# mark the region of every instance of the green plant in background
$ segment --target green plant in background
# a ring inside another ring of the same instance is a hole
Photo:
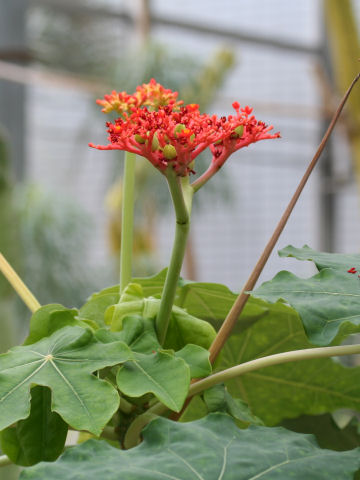
[[[48,303],[52,299],[69,306],[78,306],[93,290],[102,286],[105,276],[100,270],[90,266],[86,253],[87,238],[91,235],[91,223],[90,219],[81,207],[74,205],[74,201],[68,201],[57,197],[34,184],[30,185],[19,186],[15,195],[20,225],[22,249],[25,253],[22,265],[25,281],[32,284],[32,289],[41,303]]]
[[[285,225],[325,145],[358,75],[344,97],[324,138],[249,279],[238,296],[220,284],[190,282],[179,277],[190,225],[192,199],[222,167],[233,152],[258,141],[278,137],[262,122],[256,120],[250,108],[234,103],[235,113],[226,118],[201,114],[196,104],[183,105],[176,93],[165,89],[153,80],[141,86],[132,94],[112,92],[99,101],[105,112],[115,110],[119,117],[107,123],[110,144],[95,148],[126,150],[128,169],[125,176],[130,187],[124,190],[120,284],[93,294],[80,309],[70,309],[58,304],[41,306],[1,256],[0,267],[32,313],[28,337],[23,344],[0,356],[0,414],[1,444],[5,455],[0,458],[0,466],[13,462],[26,467],[20,475],[21,479],[76,479],[82,476],[92,479],[156,480],[160,478],[213,480],[286,479],[352,479],[360,466],[360,448],[342,451],[329,414],[338,409],[359,410],[360,367],[346,367],[330,358],[360,353],[360,345],[343,345],[343,340],[360,330],[359,301],[359,275],[360,255],[351,256],[321,253],[308,248],[287,247],[280,254],[314,262],[320,272],[310,279],[299,279],[288,272],[281,272],[271,281],[254,290],[255,284]],[[175,238],[169,268],[149,278],[131,278],[131,272],[134,189],[134,154],[145,157],[157,170],[156,174],[168,184],[175,215]],[[333,438],[326,446],[333,449],[320,448],[313,437],[275,426],[305,415],[313,417],[318,428],[320,416]],[[87,432],[92,438],[63,452],[68,428]],[[212,159],[208,167],[192,180],[198,154],[210,150]],[[359,436],[350,427],[350,436],[342,432],[349,448],[358,446]]]

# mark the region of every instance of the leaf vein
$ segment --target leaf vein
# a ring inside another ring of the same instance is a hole
[[[198,479],[202,480],[206,480],[197,472],[197,470],[192,467],[187,461],[174,451],[172,449],[168,448],[167,450],[175,456],[179,458],[192,472],[196,475]]]

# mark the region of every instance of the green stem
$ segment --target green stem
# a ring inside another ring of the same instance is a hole
[[[6,456],[8,455],[4,455],[0,456],[0,467],[1,467],[13,464],[13,462],[9,459],[10,458]]]
[[[191,385],[189,391],[189,396],[192,396],[215,385],[219,384],[244,374],[266,367],[297,361],[322,358],[356,354],[360,354],[360,344],[355,345],[350,345],[326,347],[314,348],[285,352],[264,357],[253,360],[230,368],[212,375],[197,382]]]
[[[211,387],[252,371],[271,366],[297,361],[313,359],[356,354],[360,354],[360,344],[355,345],[350,345],[327,347],[314,348],[285,352],[257,359],[235,366],[207,377],[190,385],[188,398],[193,396]],[[130,448],[136,446],[140,441],[141,430],[154,418],[158,415],[164,415],[169,409],[161,403],[157,403],[153,407],[143,414],[136,418],[127,431],[125,439],[125,447]]]
[[[175,237],[169,266],[162,294],[160,306],[156,322],[156,327],[159,341],[162,346],[165,340],[176,293],[177,284],[182,266],[186,248],[186,243],[190,227],[190,216],[193,191],[192,187],[185,181],[189,179],[180,180],[180,177],[176,176],[175,172],[171,169],[166,174],[167,179],[174,206],[176,218],[176,222]]]
[[[161,403],[158,403],[155,405],[146,412],[138,416],[131,424],[129,428],[126,433],[124,440],[124,447],[127,449],[134,447],[140,443],[140,437],[142,429],[152,420],[159,416],[164,414],[169,410],[166,406]]]
[[[132,261],[133,239],[134,198],[135,173],[136,155],[133,153],[126,152],[125,157],[123,189],[122,215],[121,238],[120,267],[120,295],[131,281],[132,275]]]
[[[121,396],[120,397],[120,402],[119,409],[123,412],[127,414],[132,413],[136,407]]]
[[[40,303],[37,300],[15,271],[7,261],[4,256],[0,252],[0,269],[6,278],[12,286],[19,296],[30,310],[33,313],[41,307]]]

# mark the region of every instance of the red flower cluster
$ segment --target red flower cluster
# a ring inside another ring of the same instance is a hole
[[[131,94],[124,92],[118,92],[114,91],[109,95],[105,95],[103,100],[97,100],[96,103],[104,107],[102,110],[105,114],[114,111],[122,115],[125,112],[130,112],[134,107],[138,108],[142,106],[148,106],[149,108],[156,109],[162,106],[170,105],[175,108],[184,103],[181,101],[177,101],[178,92],[174,92],[170,89],[166,89],[160,84],[155,81],[155,79],[151,79],[149,83],[137,87],[135,93]]]
[[[185,176],[193,172],[193,161],[203,150],[209,147],[213,155],[212,168],[219,169],[230,155],[237,150],[263,139],[278,138],[280,133],[270,134],[271,126],[267,126],[251,115],[253,109],[246,107],[241,109],[237,101],[233,105],[237,115],[219,117],[215,115],[201,114],[198,105],[194,104],[180,106],[181,102],[176,101],[177,93],[165,89],[153,80],[149,84],[138,87],[135,95],[128,95],[125,91],[118,94],[114,93],[98,103],[104,106],[103,111],[117,110],[122,115],[113,122],[107,122],[110,144],[103,146],[90,144],[90,146],[102,150],[122,150],[138,154],[146,158],[157,168],[163,172],[171,165],[179,176]]]

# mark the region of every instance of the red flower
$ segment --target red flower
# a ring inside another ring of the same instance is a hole
[[[210,117],[199,112],[198,105],[189,105],[176,110],[170,106],[161,107],[156,111],[150,111],[146,108],[134,108],[131,114],[125,114],[113,123],[107,122],[110,144],[106,146],[91,146],[103,150],[111,150],[118,149],[136,153],[148,159],[158,170],[165,171],[170,163],[179,175],[184,176],[193,171],[191,165],[196,156],[214,141],[218,140],[219,136]]]
[[[219,128],[223,131],[222,139],[210,146],[213,156],[212,162],[218,170],[231,154],[240,149],[258,141],[266,139],[280,138],[280,133],[271,134],[269,133],[273,128],[273,126],[267,126],[264,122],[256,120],[255,116],[251,115],[252,111],[251,107],[240,108],[239,102],[234,102],[232,105],[236,112],[236,116],[230,115],[227,119],[221,116]]]
[[[97,100],[96,102],[103,107],[102,112],[107,113],[114,111],[122,115],[125,112],[130,112],[135,107],[147,106],[156,110],[160,106],[164,106],[169,105],[177,107],[184,103],[181,101],[177,101],[178,92],[174,92],[170,89],[166,89],[160,84],[155,81],[155,79],[151,79],[149,83],[137,87],[135,94],[128,94],[125,92],[118,92],[114,91],[109,95],[105,95],[103,100]]]
[[[232,103],[237,114],[219,118],[215,115],[201,114],[197,104],[180,106],[182,102],[177,101],[177,93],[166,89],[152,79],[150,83],[140,86],[132,96],[124,92],[119,93],[113,92],[97,102],[104,106],[103,111],[108,112],[115,109],[122,115],[113,122],[107,122],[109,144],[105,146],[88,144],[92,147],[102,150],[122,150],[138,154],[146,158],[157,168],[163,172],[171,165],[179,176],[185,176],[193,172],[193,161],[202,151],[209,147],[213,155],[210,172],[199,178],[193,185],[202,184],[209,179],[211,175],[221,167],[229,156],[237,150],[263,139],[278,138],[280,133],[270,134],[273,126],[267,126],[251,115],[253,109],[246,107],[241,109],[237,102]]]

